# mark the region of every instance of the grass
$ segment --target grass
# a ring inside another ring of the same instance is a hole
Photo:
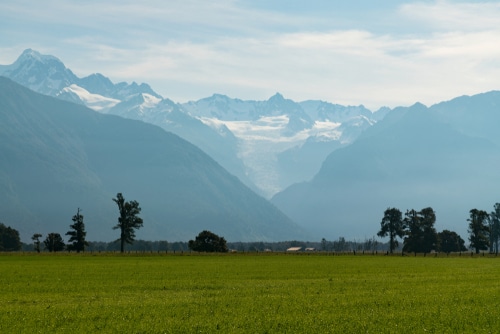
[[[499,330],[500,263],[498,259],[461,257],[449,258],[417,257],[289,255],[214,255],[210,256],[85,254],[0,255],[0,333],[87,333],[91,332],[118,333],[399,333],[493,333]]]

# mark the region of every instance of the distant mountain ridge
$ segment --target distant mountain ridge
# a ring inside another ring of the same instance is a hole
[[[82,106],[36,93],[4,77],[0,77],[0,219],[19,230],[25,242],[35,233],[66,232],[77,207],[83,210],[89,240],[112,240],[118,238],[112,227],[117,221],[117,209],[111,199],[121,191],[127,200],[138,200],[143,210],[144,226],[138,233],[138,238],[153,240],[188,240],[206,228],[232,241],[290,240],[307,238],[308,234],[267,201],[253,192],[198,148],[177,136],[153,125],[112,115],[103,115]]]
[[[268,197],[294,183],[310,179],[319,168],[323,160],[331,151],[351,142],[363,131],[385,116],[386,109],[373,113],[362,106],[346,107],[320,101],[307,101],[299,103],[286,99],[279,92],[265,101],[244,101],[217,94],[201,100],[178,104],[159,95],[147,84],[123,83],[114,84],[102,74],[93,74],[79,79],[56,57],[41,54],[35,50],[29,49],[24,51],[13,64],[0,66],[0,74],[38,92],[87,106],[99,112],[114,114],[155,124],[182,137],[204,150],[225,168],[251,188]],[[297,168],[287,168],[292,160],[301,162]]]
[[[322,162],[329,153],[352,142],[366,129],[374,124],[387,113],[387,108],[374,113],[362,106],[342,106],[320,101],[306,101],[298,103],[285,98],[281,94],[277,93],[266,101],[246,101],[216,94],[211,97],[182,104],[183,108],[211,126],[223,125],[231,131],[239,141],[239,155],[245,163],[247,174],[268,197],[294,183],[310,179],[319,169]]]
[[[350,238],[369,238],[377,233],[384,210],[390,206],[403,210],[433,207],[437,215],[437,228],[454,230],[466,238],[468,211],[474,208],[490,211],[495,203],[500,201],[498,190],[500,183],[500,147],[497,133],[485,131],[479,137],[478,128],[489,128],[489,123],[500,124],[500,93],[492,92],[474,97],[464,97],[438,104],[429,108],[418,103],[411,107],[394,109],[381,121],[361,134],[355,142],[330,154],[315,177],[311,181],[292,186],[274,196],[272,202],[301,225],[314,231],[317,237],[344,236]],[[459,115],[461,111],[474,117],[477,126],[467,126]],[[460,100],[477,100],[474,104],[456,104]],[[495,110],[480,108],[487,100],[486,106],[495,106]]]
[[[71,83],[72,73],[55,57],[38,55],[34,50],[27,50],[24,64],[0,65],[0,75],[5,75],[47,94],[61,88],[54,96],[89,106],[105,114],[113,114],[158,125],[196,145],[251,188],[272,199],[272,203],[308,231],[314,231],[314,237],[331,239],[341,236],[352,238],[371,237],[376,234],[384,209],[395,206],[403,210],[431,206],[436,210],[438,229],[457,230],[465,240],[468,211],[473,208],[488,210],[499,200],[498,195],[500,156],[500,92],[495,91],[471,96],[463,96],[428,107],[418,103],[410,107],[386,108],[373,112],[361,106],[343,106],[321,101],[294,102],[277,93],[265,101],[245,101],[218,94],[196,101],[179,104],[148,90],[148,85],[114,84],[99,73]],[[9,173],[0,171],[0,187],[13,208],[23,206]],[[92,170],[84,170],[86,183],[91,187],[99,183],[100,177]],[[70,160],[85,162],[88,156],[75,149]],[[69,143],[77,143],[82,139],[69,135]]]

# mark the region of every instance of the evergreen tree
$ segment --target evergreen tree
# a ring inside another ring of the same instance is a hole
[[[200,232],[198,236],[193,240],[189,240],[188,246],[191,250],[201,252],[228,252],[228,250],[225,239],[209,231],[205,230]]]
[[[486,211],[475,209],[470,210],[469,226],[468,230],[469,234],[470,248],[474,248],[477,255],[480,250],[484,250],[488,249],[489,241],[489,228],[486,223],[489,216]]]
[[[74,223],[69,228],[73,229],[65,234],[70,236],[69,243],[73,243],[67,245],[67,249],[70,250],[77,251],[77,253],[85,251],[85,246],[88,246],[88,242],[86,240],[86,234],[85,227],[83,219],[85,218],[80,213],[79,207],[77,210],[77,214],[73,216],[72,220]]]
[[[438,238],[439,250],[448,254],[451,252],[457,252],[466,251],[465,242],[456,232],[447,230],[442,230],[444,231],[438,233]]]
[[[58,233],[49,233],[44,241],[45,247],[49,252],[55,252],[64,250],[65,246],[65,244],[60,234]]]
[[[397,236],[403,237],[404,233],[404,226],[402,218],[402,214],[400,210],[395,208],[389,208],[385,210],[384,215],[381,222],[381,230],[376,234],[380,237],[384,237],[389,236],[389,243],[390,253],[394,253],[393,252],[398,246]]]
[[[21,243],[18,230],[17,230],[5,225],[2,223],[0,223],[0,251],[7,251],[5,252],[13,251],[17,251],[21,249]]]
[[[137,216],[141,210],[137,201],[126,202],[122,194],[118,193],[116,198],[113,198],[113,201],[118,204],[119,212],[118,224],[112,228],[115,229],[120,229],[120,247],[121,253],[123,253],[125,244],[126,243],[132,244],[135,239],[135,229],[138,229],[143,226],[143,219]]]
[[[427,207],[418,212],[412,209],[405,213],[405,225],[407,228],[406,235],[404,242],[403,250],[407,252],[414,252],[415,254],[418,252],[427,253],[437,249],[437,233],[434,227],[436,216],[433,208]]]
[[[494,206],[494,210],[490,213],[489,217],[490,239],[490,247],[491,251],[497,254],[498,254],[499,249],[500,229],[500,203],[496,203]]]

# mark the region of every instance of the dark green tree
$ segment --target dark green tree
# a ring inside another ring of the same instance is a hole
[[[85,251],[85,246],[88,246],[88,242],[86,240],[86,234],[84,221],[84,217],[80,213],[79,207],[77,210],[77,214],[73,216],[72,220],[74,223],[70,225],[71,230],[65,234],[71,236],[67,243],[72,243],[67,245],[67,249],[71,251],[76,251],[77,253]]]
[[[496,254],[498,254],[499,249],[500,229],[500,203],[496,203],[494,206],[494,210],[490,213],[489,217],[490,239],[490,250]]]
[[[431,207],[427,207],[418,212],[412,209],[406,212],[405,215],[406,236],[404,242],[403,251],[416,253],[420,252],[425,254],[437,249],[437,233],[434,227],[436,216],[434,211]]]
[[[469,234],[470,248],[474,248],[477,255],[480,250],[487,250],[489,245],[489,228],[486,222],[489,216],[487,212],[483,210],[474,209],[470,210],[469,226],[468,230]]]
[[[4,251],[7,252],[12,251],[16,251],[20,250],[22,245],[20,240],[19,233],[17,230],[5,225],[2,223],[0,223],[0,251]]]
[[[31,238],[34,242],[34,250],[38,253],[40,253],[40,243],[41,243],[39,239],[40,238],[42,237],[42,234],[36,233]]]
[[[49,252],[56,252],[64,250],[65,246],[65,244],[60,234],[58,233],[49,233],[44,241],[45,247]]]
[[[196,236],[195,240],[189,240],[188,246],[191,250],[201,252],[228,252],[228,250],[225,239],[209,231],[205,230],[201,232]]]
[[[135,229],[140,229],[143,225],[143,219],[137,216],[141,211],[138,201],[133,201],[127,202],[121,193],[118,193],[116,197],[112,200],[118,205],[119,213],[118,224],[112,228],[115,229],[120,229],[120,249],[122,254],[124,250],[125,243],[132,244],[135,239]]]
[[[398,246],[397,236],[398,237],[402,238],[404,234],[404,227],[401,210],[395,208],[389,208],[385,210],[384,215],[381,222],[381,230],[376,234],[380,237],[384,237],[389,236],[389,243],[390,253],[394,253],[393,252]]]
[[[438,246],[439,251],[444,252],[448,254],[451,252],[457,252],[466,251],[465,242],[456,232],[447,230],[443,230],[443,231],[438,233],[438,242],[439,248]]]

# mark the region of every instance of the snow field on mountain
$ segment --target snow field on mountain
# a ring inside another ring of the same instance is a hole
[[[69,86],[62,89],[61,93],[66,93],[73,94],[80,98],[83,103],[88,107],[96,111],[103,111],[108,109],[114,106],[120,102],[120,100],[106,97],[98,94],[94,94],[89,92],[83,88],[75,84]]]
[[[282,190],[279,181],[279,169],[277,155],[278,154],[294,147],[303,145],[308,138],[314,136],[324,141],[337,140],[343,135],[339,130],[340,123],[325,121],[317,121],[312,128],[303,130],[296,133],[292,136],[283,136],[290,118],[286,115],[268,116],[261,117],[256,121],[226,121],[213,118],[204,117],[200,118],[204,123],[216,129],[224,124],[239,140],[239,152],[238,157],[244,162],[246,169],[246,173],[259,189],[261,189],[266,197],[270,197],[276,193]]]

